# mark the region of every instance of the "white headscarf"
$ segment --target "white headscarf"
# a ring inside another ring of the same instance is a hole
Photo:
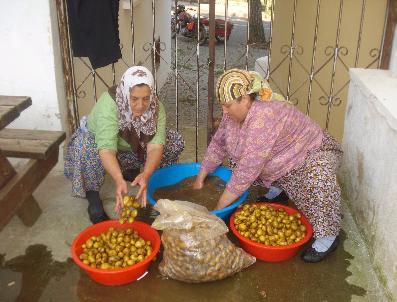
[[[130,130],[132,125],[139,137],[141,132],[147,135],[154,135],[156,132],[156,115],[158,103],[157,99],[154,94],[154,81],[153,76],[147,68],[142,66],[135,66],[128,69],[123,75],[119,84],[116,89],[116,103],[118,108],[119,120],[119,129],[123,130],[127,128]],[[130,89],[139,84],[144,84],[148,85],[151,91],[150,102],[146,111],[140,117],[134,117],[130,105]]]

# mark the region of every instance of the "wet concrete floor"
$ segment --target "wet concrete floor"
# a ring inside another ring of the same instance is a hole
[[[148,274],[140,280],[127,285],[114,287],[104,286],[94,282],[81,270],[73,262],[70,258],[63,262],[54,260],[51,252],[45,245],[39,244],[31,245],[26,249],[25,254],[5,261],[4,254],[0,258],[0,301],[27,301],[31,302],[40,301],[187,301],[193,302],[198,301],[351,301],[354,296],[358,302],[362,299],[368,301],[385,301],[380,297],[373,299],[368,299],[368,289],[353,284],[347,281],[352,274],[349,268],[354,256],[344,249],[348,234],[342,231],[340,247],[323,262],[315,264],[306,264],[297,256],[290,260],[278,263],[266,263],[258,260],[254,265],[224,280],[201,284],[190,284],[163,278],[158,271],[158,265],[162,258],[161,252],[155,261],[151,266]],[[149,222],[153,221],[153,211],[148,210],[139,216],[139,220]],[[235,238],[229,234],[232,241],[236,242]]]
[[[309,301],[389,301],[371,265],[369,254],[364,241],[357,229],[351,214],[344,202],[342,210],[344,216],[340,247],[320,264],[306,264],[297,256],[288,261],[277,263],[266,263],[258,260],[254,265],[224,280],[201,284],[190,284],[164,278],[159,274],[158,265],[162,258],[160,252],[156,262],[152,263],[148,274],[140,280],[127,285],[114,287],[104,286],[93,282],[70,258],[70,246],[72,241],[79,232],[90,225],[87,215],[87,201],[70,197],[70,184],[63,175],[60,162],[34,193],[43,211],[38,221],[31,227],[25,227],[15,216],[11,221],[0,233],[0,301],[34,302],[39,301],[167,301],[179,302],[214,301]],[[101,192],[106,212],[114,218],[114,188],[112,182],[107,180]],[[149,209],[138,215],[138,219],[151,223],[154,213]],[[248,199],[253,200],[258,192],[252,191]],[[229,233],[231,240],[236,241]]]
[[[352,296],[365,297],[366,289],[347,283],[346,278],[352,274],[348,271],[349,261],[353,256],[340,247],[328,260],[318,264],[304,264],[298,256],[291,260],[279,263],[267,263],[259,261],[252,266],[237,274],[224,280],[203,284],[189,284],[177,281],[164,279],[159,273],[158,266],[161,256],[151,266],[149,272],[143,279],[124,286],[108,287],[95,283],[69,259],[65,262],[54,261],[50,252],[45,245],[38,244],[27,247],[25,254],[1,263],[0,270],[0,301],[149,301],[299,301],[350,301]],[[342,244],[347,236],[342,233]]]

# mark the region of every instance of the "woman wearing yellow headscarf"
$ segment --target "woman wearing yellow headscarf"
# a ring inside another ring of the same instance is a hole
[[[340,189],[336,179],[336,172],[339,167],[342,153],[339,143],[326,132],[316,123],[287,102],[279,95],[273,93],[267,82],[257,73],[237,69],[233,69],[224,73],[220,78],[217,85],[217,97],[223,109],[223,117],[218,129],[213,137],[205,155],[200,171],[194,183],[194,188],[199,189],[203,186],[204,180],[226,157],[230,157],[236,164],[232,176],[218,202],[217,209],[224,208],[236,200],[255,180],[259,180],[267,189],[272,185],[282,188],[309,220],[313,227],[315,240],[313,244],[303,255],[303,260],[307,262],[318,262],[337,247],[341,221],[340,208]]]

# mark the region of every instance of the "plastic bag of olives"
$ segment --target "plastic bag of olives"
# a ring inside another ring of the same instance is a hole
[[[256,260],[256,258],[248,254],[228,240],[226,235],[228,228],[222,220],[208,211],[205,207],[185,201],[160,199],[153,208],[161,213],[151,225],[158,230],[163,230],[162,239],[164,250],[163,259],[159,266],[160,273],[165,276],[181,281],[194,283],[218,280],[225,278],[232,275],[253,264]]]

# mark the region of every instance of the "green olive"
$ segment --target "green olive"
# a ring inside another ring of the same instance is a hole
[[[304,238],[306,232],[306,228],[300,220],[301,216],[299,213],[295,214],[289,214],[282,208],[276,209],[271,206],[263,205],[248,205],[239,206],[235,216],[234,223],[237,231],[243,236],[253,241],[274,246],[285,246],[293,243]]]
[[[238,229],[241,231],[245,231],[247,228],[247,226],[243,223],[238,225]]]
[[[97,236],[93,236],[84,243],[82,245],[83,251],[79,257],[84,264],[100,269],[105,269],[124,268],[130,266],[152,254],[151,242],[141,238],[136,230],[129,229],[125,230],[114,230],[114,228],[109,228],[109,230]],[[135,242],[133,247],[130,242]]]
[[[130,223],[134,222],[134,221],[138,214],[138,210],[136,209],[140,207],[140,206],[138,202],[136,200],[134,196],[125,196],[123,200],[123,207],[120,214],[119,223],[122,224],[126,223],[126,222]]]
[[[135,261],[131,259],[129,259],[128,261],[127,259],[127,263],[130,267],[131,266],[135,264]]]

